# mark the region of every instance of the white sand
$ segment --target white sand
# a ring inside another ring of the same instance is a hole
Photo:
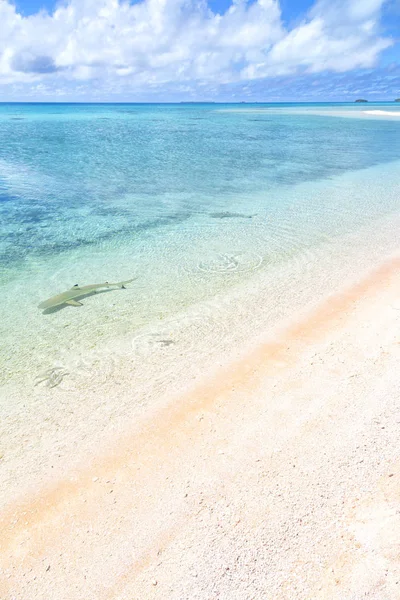
[[[393,258],[352,287],[325,299],[321,304],[248,351],[246,355],[187,385],[186,391],[142,418],[123,438],[115,431],[113,445],[99,450],[97,456],[79,469],[59,473],[50,486],[39,483],[35,492],[5,508],[1,515],[1,599],[113,599],[230,600],[311,598],[388,600],[400,597],[400,383],[398,374],[400,310],[400,258]]]
[[[375,110],[370,110],[368,111],[364,111],[363,110],[364,114],[375,115],[380,115],[384,116],[387,115],[400,117],[400,109],[399,111],[395,111]]]
[[[231,113],[244,114],[249,113],[269,115],[278,114],[290,114],[329,117],[337,117],[363,119],[369,119],[376,116],[379,120],[386,119],[393,121],[392,117],[400,117],[400,110],[390,111],[377,109],[373,110],[360,110],[359,105],[351,109],[342,107],[338,108],[308,107],[296,108],[298,107],[273,107],[247,108],[239,108],[217,109],[218,112],[225,113]]]

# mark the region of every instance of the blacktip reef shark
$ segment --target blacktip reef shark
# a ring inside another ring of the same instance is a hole
[[[114,283],[107,282],[98,284],[94,284],[83,286],[76,284],[68,290],[58,295],[52,297],[45,301],[41,302],[38,306],[39,309],[46,309],[53,308],[65,304],[75,306],[82,306],[82,303],[75,299],[99,290],[97,289],[105,288],[118,287],[122,289],[125,289],[126,284],[130,283],[135,279],[130,279],[130,280]]]

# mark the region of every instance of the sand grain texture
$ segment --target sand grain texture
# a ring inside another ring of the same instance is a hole
[[[243,358],[202,383],[141,424],[129,437],[117,442],[112,453],[101,456],[85,470],[55,483],[17,505],[12,505],[1,514],[0,599],[95,599],[225,600],[330,598],[387,600],[400,597],[400,384],[398,372],[400,353],[400,259],[394,258],[347,290],[325,300],[316,310],[290,325]]]

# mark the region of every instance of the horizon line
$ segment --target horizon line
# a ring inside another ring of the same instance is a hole
[[[288,101],[284,100],[278,101],[245,101],[241,100],[235,101],[204,101],[200,100],[194,101],[172,101],[168,102],[162,101],[78,101],[60,101],[56,100],[36,101],[23,100],[19,101],[7,100],[0,100],[0,105],[9,104],[100,104],[98,105],[110,104],[160,105],[159,104],[171,105],[194,104],[353,104],[358,103],[357,100],[336,100],[314,101],[310,100],[304,101]],[[372,104],[391,103],[395,103],[400,101],[400,99],[396,98],[392,100],[370,100],[362,99],[366,103]]]

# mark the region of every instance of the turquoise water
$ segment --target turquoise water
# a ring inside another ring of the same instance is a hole
[[[29,363],[46,364],[46,353],[54,352],[54,339],[60,340],[60,329],[68,327],[65,344],[74,350],[78,332],[80,345],[93,344],[93,338],[131,331],[249,279],[256,272],[297,260],[332,239],[349,234],[399,210],[400,119],[366,118],[364,110],[400,111],[400,105],[370,104],[366,105],[226,105],[209,104],[147,105],[0,104],[0,284],[5,314],[1,331],[8,374]],[[131,291],[102,294],[85,300],[85,308],[68,307],[44,316],[37,308],[37,303],[74,285],[132,278],[136,278]],[[344,115],[350,112],[363,118],[349,119]]]
[[[11,105],[0,105],[0,202],[2,233],[0,256],[2,277],[11,277],[33,262],[38,268],[45,267],[47,259],[75,248],[93,248],[111,241],[119,244],[145,236],[162,236],[172,228],[190,227],[201,220],[205,228],[208,220],[220,218],[222,226],[225,213],[244,213],[249,217],[255,213],[285,209],[284,200],[279,194],[279,188],[330,177],[348,171],[360,169],[400,158],[400,124],[387,121],[343,121],[304,115],[274,114],[222,113],[219,105]]]

